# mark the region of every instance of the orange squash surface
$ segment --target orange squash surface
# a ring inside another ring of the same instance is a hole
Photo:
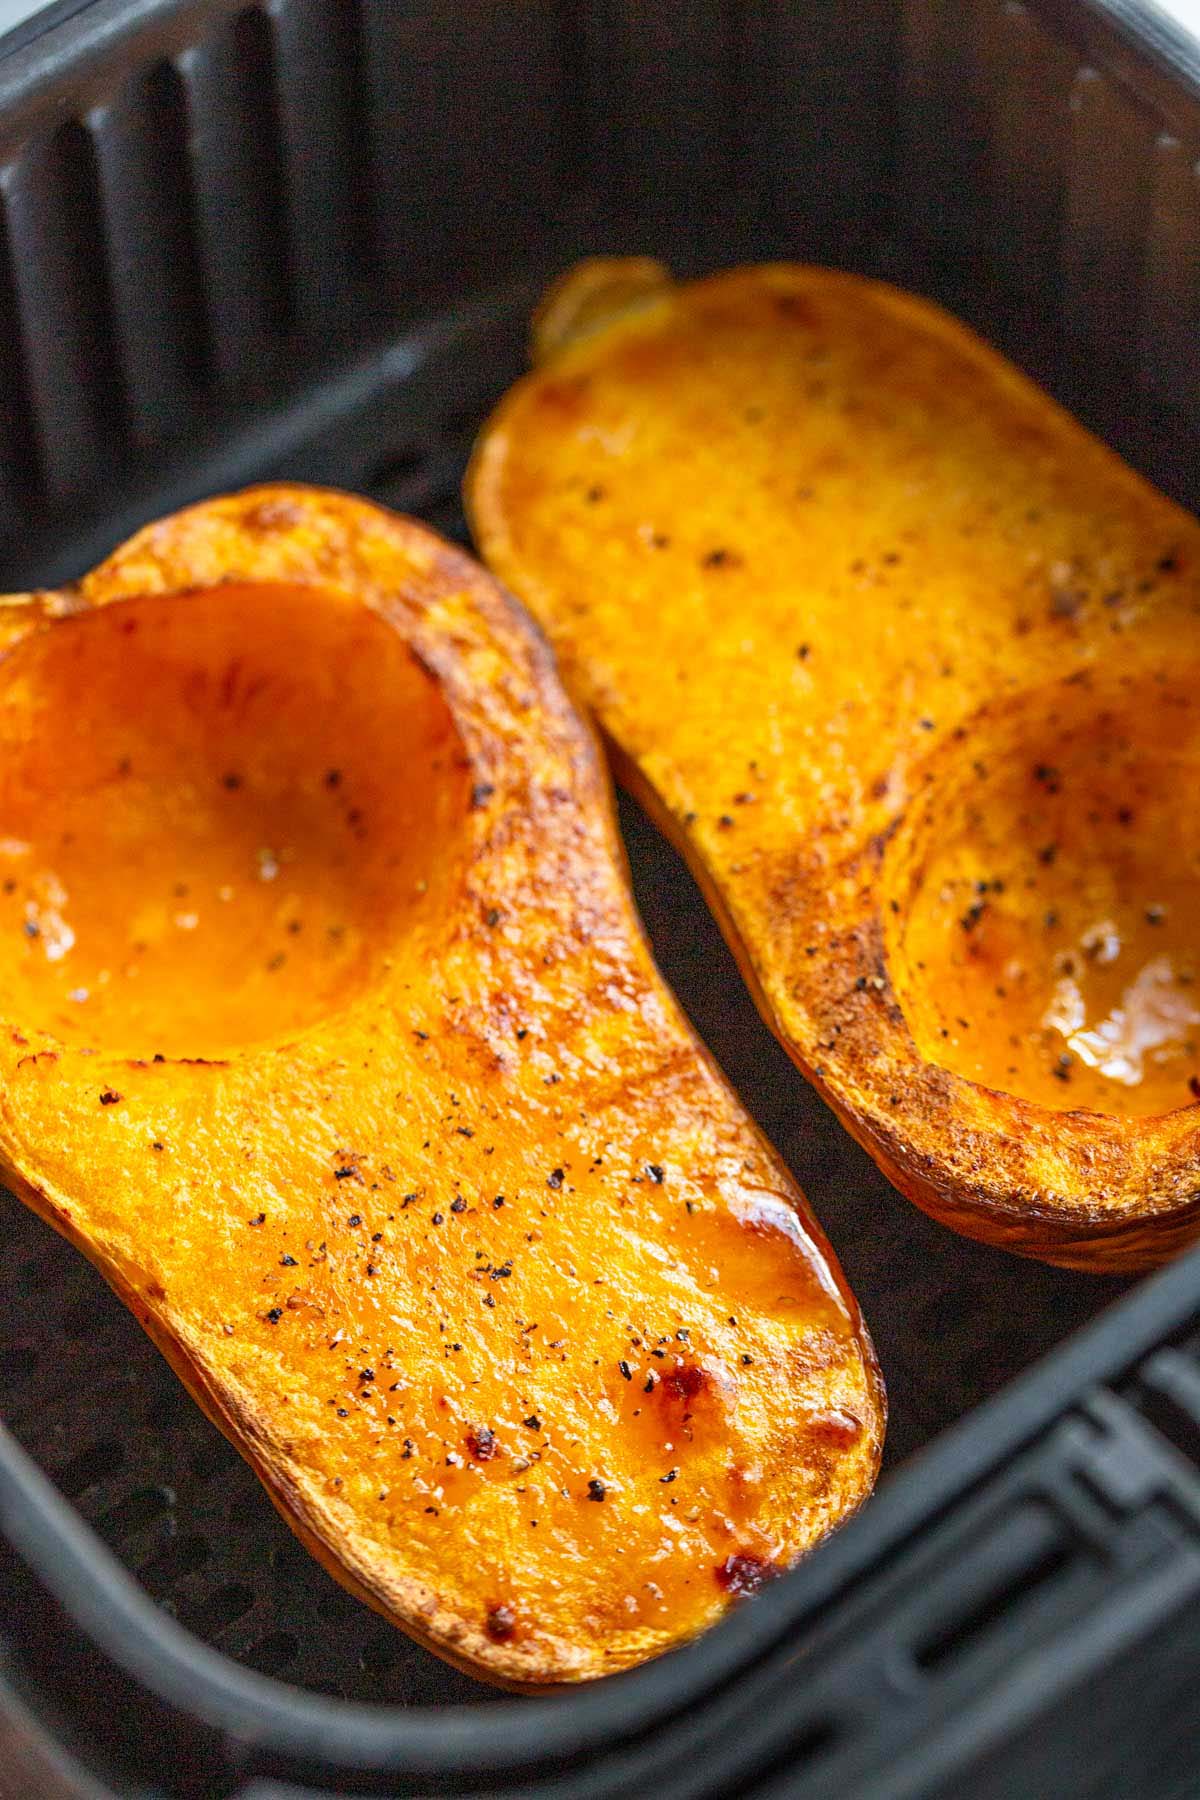
[[[603,769],[530,622],[474,563],[421,527],[339,494],[277,486],[207,503],[146,529],[73,590],[0,602],[0,1159],[14,1190],[94,1261],[259,1476],[296,1533],[342,1582],[436,1651],[480,1674],[515,1684],[572,1681],[620,1669],[689,1638],[851,1512],[870,1490],[880,1456],[884,1393],[859,1312],[800,1194],[693,1036],[654,968],[629,897]]]
[[[904,1193],[962,1232],[1070,1266],[1135,1269],[1158,1261],[1200,1232],[1200,528],[961,324],[927,302],[855,276],[787,265],[741,270],[680,286],[643,260],[582,265],[549,295],[535,337],[540,366],[505,398],[479,443],[468,481],[468,505],[483,554],[547,629],[568,683],[600,720],[628,780],[691,860],[772,1029]]]

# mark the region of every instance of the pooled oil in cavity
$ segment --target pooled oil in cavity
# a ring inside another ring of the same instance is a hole
[[[1094,671],[985,709],[932,767],[921,800],[889,848],[885,869],[888,966],[917,1048],[927,1060],[979,1084],[1056,1111],[1087,1110],[1121,1116],[1156,1115],[1200,1102],[1200,702],[1200,670],[1144,670],[1135,678]]]
[[[1059,1110],[1087,1109],[1113,1114],[1150,1115],[1192,1104],[1200,1097],[1200,952],[1192,943],[1197,898],[1185,882],[1161,883],[1170,899],[1121,899],[1103,870],[1056,895],[1047,881],[1033,887],[1015,864],[1005,876],[943,883],[935,905],[907,940],[924,973],[934,972],[922,1032],[924,1053],[968,1078]]]
[[[236,1041],[240,1014],[271,1011],[276,1028],[302,1022],[312,1005],[353,984],[367,949],[361,906],[355,904],[353,877],[365,859],[362,846],[341,825],[337,800],[318,779],[299,791],[274,795],[266,808],[256,808],[250,785],[228,777],[209,782],[211,796],[192,781],[184,808],[126,797],[137,781],[136,768],[123,778],[107,810],[94,793],[75,806],[67,794],[45,809],[37,843],[0,839],[0,928],[4,929],[13,999],[27,998],[21,1014],[59,1036],[106,1044],[116,1037],[177,1055],[212,1042],[214,1019],[233,1009],[217,1032]],[[96,824],[122,826],[119,854],[95,857],[90,849]],[[261,843],[263,811],[276,813],[279,830],[272,845]],[[153,822],[146,830],[124,829],[133,817]],[[166,1017],[164,995],[174,995]]]
[[[1178,1089],[1181,1064],[1190,1078],[1196,1062],[1200,1011],[1193,967],[1179,967],[1170,954],[1153,955],[1129,978],[1132,958],[1124,953],[1120,937],[1111,921],[1103,921],[1084,936],[1077,955],[1066,955],[1042,1024],[1063,1038],[1069,1054],[1107,1080],[1133,1087],[1160,1075]]]

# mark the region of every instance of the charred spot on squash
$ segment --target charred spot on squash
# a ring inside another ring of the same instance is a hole
[[[244,526],[252,532],[265,534],[294,530],[302,521],[302,513],[295,503],[276,497],[271,497],[262,500],[246,509],[242,516]]]
[[[712,1385],[712,1376],[699,1365],[680,1363],[662,1374],[660,1391],[664,1399],[688,1404]]]
[[[467,1448],[473,1460],[477,1462],[487,1462],[497,1457],[500,1453],[500,1447],[494,1431],[486,1425],[479,1425],[470,1428],[466,1435]]]
[[[517,1624],[516,1612],[511,1605],[502,1602],[494,1604],[488,1608],[485,1618],[485,1629],[488,1636],[493,1642],[502,1643],[510,1641],[515,1635]]]
[[[131,1058],[195,1058],[294,1033],[350,1004],[455,879],[471,792],[445,699],[398,634],[366,607],[335,608],[302,589],[230,585],[186,595],[134,598],[63,621],[12,648],[0,676],[0,804],[7,827],[0,843],[0,1006],[26,1028]],[[274,501],[273,529],[288,522]]]
[[[769,1581],[778,1577],[781,1572],[777,1565],[750,1552],[731,1553],[713,1570],[717,1585],[734,1600],[755,1596]]]
[[[806,1432],[809,1438],[817,1444],[840,1450],[852,1445],[860,1438],[863,1431],[863,1423],[856,1415],[844,1409],[831,1409],[824,1412],[812,1414],[806,1423]]]

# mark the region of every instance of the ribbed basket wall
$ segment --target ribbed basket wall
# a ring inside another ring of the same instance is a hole
[[[1057,7],[998,0],[703,1],[684,7],[627,0],[432,0],[270,0],[264,4],[97,1],[74,34],[81,77],[70,108],[27,95],[0,139],[0,548],[42,517],[90,503],[196,430],[218,431],[223,409],[298,381],[316,364],[453,294],[481,290],[557,236],[710,261],[789,252],[873,265],[889,238],[926,246],[932,266],[1000,287],[1033,316],[1041,345],[1062,343],[1111,391],[1117,373],[1184,411],[1200,403],[1200,110],[1164,81],[1162,110],[1134,97],[1122,80],[1123,43],[1097,11],[1094,29],[1072,8],[1069,39],[1056,30]],[[53,46],[53,35],[0,64],[0,114],[6,95]]]

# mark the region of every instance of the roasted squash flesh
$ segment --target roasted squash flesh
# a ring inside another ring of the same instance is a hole
[[[800,1195],[699,1046],[654,969],[628,896],[602,768],[530,624],[478,568],[420,527],[338,494],[275,487],[206,504],[146,530],[73,591],[0,604],[0,1156],[12,1187],[94,1260],[247,1459],[304,1542],[352,1589],[441,1654],[493,1679],[546,1686],[626,1667],[686,1639],[843,1518],[870,1491],[883,1434],[883,1390],[856,1307]]]
[[[1055,1261],[1106,1268],[1154,1263],[1200,1231],[1200,864],[1196,852],[1200,525],[1145,483],[967,329],[928,303],[856,277],[790,266],[742,270],[683,286],[613,276],[613,308],[603,324],[604,264],[591,264],[556,287],[540,318],[540,367],[504,400],[479,443],[468,484],[469,509],[484,556],[547,628],[569,683],[612,739],[620,767],[694,863],[773,1029],[849,1125],[908,1195],[959,1230]]]

